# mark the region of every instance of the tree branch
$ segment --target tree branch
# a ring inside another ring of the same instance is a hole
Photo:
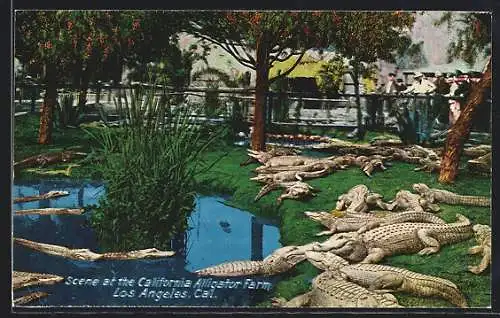
[[[232,50],[227,47],[222,43],[212,38],[197,32],[193,32],[193,35],[200,38],[208,41],[213,43],[217,45],[227,52],[232,56],[241,64],[251,69],[256,70],[256,67],[248,60],[244,59],[236,54],[232,52]]]
[[[304,50],[299,56],[293,65],[286,71],[280,74],[269,80],[269,83],[271,83],[278,79],[279,78],[287,76],[290,72],[291,73],[300,62],[305,54],[306,51]],[[294,55],[293,53],[292,55]]]

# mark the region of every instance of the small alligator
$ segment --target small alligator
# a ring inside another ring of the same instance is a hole
[[[284,188],[283,193],[276,199],[279,205],[285,199],[293,199],[300,200],[306,198],[310,196],[316,196],[315,192],[319,191],[308,184],[300,181],[294,181],[296,182],[291,182],[271,183],[264,185],[254,199],[254,201],[257,201],[265,195],[272,191],[280,188]]]
[[[322,252],[308,251],[305,253],[309,262],[319,269],[326,271],[339,271],[344,279],[362,286],[372,291],[385,293],[390,292],[404,292],[423,297],[442,297],[458,307],[464,308],[468,307],[466,299],[455,284],[448,280],[395,267],[377,264],[350,264],[341,257],[329,252]]]
[[[353,187],[346,193],[339,196],[336,205],[336,210],[341,211],[345,209],[349,212],[355,213],[359,213],[368,211],[368,206],[366,202],[366,198],[369,192],[369,191],[366,185],[361,184]]]
[[[463,155],[476,158],[487,154],[492,152],[492,148],[491,145],[479,145],[477,146],[465,148],[463,150]]]
[[[374,292],[349,281],[343,279],[338,272],[326,271],[314,278],[312,282],[312,290],[302,295],[300,295],[288,301],[283,298],[273,298],[272,301],[274,307],[331,307],[354,308],[366,307],[371,308],[401,308],[396,298],[391,294],[387,293],[383,294]]]
[[[385,256],[416,253],[420,255],[426,255],[437,253],[442,245],[455,243],[466,240],[473,236],[472,226],[469,220],[464,215],[457,214],[457,222],[448,224],[422,223],[401,223],[386,225],[373,229],[361,234],[356,232],[342,233],[335,234],[326,241],[314,246],[313,250],[318,251],[330,251],[338,255],[351,262],[376,263],[383,259]]]
[[[14,290],[30,286],[39,285],[51,285],[55,284],[64,280],[64,278],[60,276],[50,274],[34,273],[18,271],[12,271],[12,280],[13,290]]]
[[[71,259],[78,260],[96,261],[101,260],[125,260],[149,258],[153,258],[168,257],[174,255],[174,251],[161,251],[154,248],[124,252],[110,252],[101,254],[95,253],[87,249],[70,249],[63,246],[34,242],[29,240],[18,238],[13,238],[14,243],[51,255],[59,256]]]
[[[38,291],[20,297],[13,300],[13,304],[16,305],[22,305],[27,304],[34,301],[48,296],[49,294],[45,292]]]
[[[428,187],[426,184],[418,183],[413,185],[413,190],[421,196],[431,203],[444,203],[454,205],[465,205],[486,207],[490,207],[490,198],[482,196],[477,196],[461,195],[445,190],[437,189]]]
[[[262,151],[257,151],[248,149],[248,154],[250,158],[246,161],[240,164],[240,166],[244,166],[254,162],[259,162],[264,164],[272,158],[274,157],[281,156],[297,155],[300,152],[294,149],[284,148],[279,148],[275,147],[277,148],[273,148],[266,152]]]
[[[289,270],[299,263],[306,259],[305,252],[312,249],[312,246],[317,243],[312,243],[300,246],[287,246],[277,249],[272,253],[261,261],[238,261],[228,262],[202,269],[195,272],[197,275],[204,276],[235,276],[258,275],[262,275],[269,276],[285,272]]]
[[[474,170],[481,173],[487,173],[485,174],[491,173],[492,165],[492,154],[491,152],[489,153],[484,155],[476,158],[474,159],[468,160],[467,165],[470,170]]]
[[[265,174],[259,175],[255,177],[249,178],[252,180],[264,183],[279,183],[295,181],[301,181],[305,179],[309,179],[322,177],[327,175],[331,172],[328,168],[324,168],[321,170],[312,172],[294,171],[286,171],[280,172],[273,174]]]
[[[41,154],[35,156],[29,157],[18,162],[15,162],[13,166],[15,170],[16,169],[20,169],[30,167],[43,167],[51,164],[63,162],[68,162],[72,160],[77,157],[87,156],[87,153],[66,150],[61,152],[56,152]]]
[[[365,214],[361,217],[337,217],[330,213],[324,212],[312,212],[306,211],[305,214],[310,218],[321,223],[322,225],[326,226],[329,230],[318,233],[317,236],[324,235],[330,235],[339,232],[347,232],[358,231],[358,233],[363,233],[377,227],[386,225],[407,222],[422,222],[440,224],[445,224],[445,221],[431,213],[423,212],[409,211],[393,214],[383,217],[377,217],[371,214]],[[370,217],[364,216],[369,215]]]
[[[51,199],[57,197],[70,195],[68,191],[50,191],[44,194],[32,196],[22,197],[15,198],[12,203],[21,203],[34,201]]]
[[[422,212],[427,211],[438,212],[440,209],[438,205],[432,203],[427,199],[417,194],[414,194],[406,190],[400,190],[396,195],[394,200],[393,200],[388,204],[382,203],[379,205],[385,209],[392,211],[394,210],[405,211],[413,211]]]
[[[20,210],[14,211],[15,215],[29,215],[33,214],[44,215],[80,215],[86,210],[82,208],[75,209],[65,208],[45,208],[43,209],[32,209]]]
[[[475,266],[468,266],[468,270],[475,274],[479,274],[483,272],[487,267],[491,265],[491,229],[488,225],[477,224],[473,226],[473,232],[474,230],[476,241],[480,244],[470,248],[468,251],[469,254],[482,254],[482,259],[479,265]]]

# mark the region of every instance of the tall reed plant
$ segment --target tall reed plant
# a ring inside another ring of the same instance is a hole
[[[92,132],[94,138],[98,140],[103,161],[99,168],[105,181],[106,194],[93,214],[91,220],[104,250],[122,250],[154,247],[164,249],[170,249],[170,240],[177,234],[186,230],[188,217],[195,206],[195,175],[204,169],[203,158],[204,151],[219,138],[219,132],[212,129],[210,135],[205,135],[204,125],[194,121],[193,114],[198,111],[189,106],[169,106],[167,92],[163,91],[160,97],[155,96],[155,88],[130,90],[130,103],[127,97],[120,107],[124,120],[119,128],[104,128],[98,133]]]

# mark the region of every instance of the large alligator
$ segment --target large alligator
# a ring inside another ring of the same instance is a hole
[[[287,246],[277,249],[272,253],[261,261],[236,261],[228,262],[202,269],[195,272],[197,274],[201,276],[235,276],[258,275],[262,275],[269,276],[285,272],[289,270],[299,263],[305,260],[305,251],[312,250],[312,246],[317,243],[311,243],[300,246]]]
[[[407,270],[401,268],[377,264],[350,264],[341,257],[329,252],[321,252],[309,251],[305,253],[309,262],[319,269],[326,271],[339,271],[344,279],[362,286],[370,290],[378,292],[404,292],[423,297],[442,297],[458,307],[464,308],[468,307],[466,299],[455,284],[448,280]]]
[[[306,211],[305,214],[310,218],[321,223],[322,225],[326,226],[329,230],[318,233],[317,235],[330,235],[339,232],[347,232],[358,231],[358,233],[363,233],[377,227],[386,225],[407,222],[422,222],[440,224],[445,224],[445,221],[431,213],[424,212],[410,211],[396,213],[383,217],[376,217],[375,215],[368,213],[364,213],[357,217],[352,215],[345,217],[337,217],[331,213],[323,212],[312,212]]]
[[[172,251],[161,251],[154,248],[124,252],[109,252],[100,254],[92,252],[88,249],[71,249],[63,246],[41,243],[19,238],[13,238],[14,243],[51,255],[59,256],[71,259],[78,260],[94,261],[103,260],[127,260],[149,258],[171,257],[175,253]]]
[[[437,253],[442,245],[455,243],[466,240],[473,236],[473,232],[471,222],[463,215],[457,214],[457,222],[448,224],[422,223],[412,223],[414,222],[392,224],[379,227],[360,234],[356,232],[342,233],[335,234],[327,240],[313,247],[313,250],[320,251],[330,251],[338,255],[351,262],[373,263],[377,263],[385,257],[390,255],[418,253],[420,255],[426,255]]]
[[[39,285],[51,285],[55,284],[64,280],[64,278],[60,276],[50,274],[36,273],[17,271],[12,271],[12,286],[13,290],[14,290],[30,286]]]
[[[386,293],[383,294],[374,292],[349,281],[343,279],[338,272],[326,271],[314,278],[312,282],[312,290],[302,295],[300,295],[288,301],[283,298],[272,298],[273,306],[278,307],[328,307],[361,308],[365,307],[370,308],[401,308],[397,300],[392,294]]]
[[[477,224],[473,226],[473,230],[475,234],[475,238],[479,245],[473,246],[468,251],[469,254],[482,254],[482,259],[479,265],[475,266],[468,266],[468,270],[475,274],[479,274],[483,272],[487,268],[491,265],[491,229],[488,225]]]
[[[438,203],[444,203],[452,205],[465,205],[486,207],[490,206],[490,197],[479,196],[461,195],[446,190],[431,188],[425,184],[421,183],[416,183],[418,184],[413,184],[413,190],[421,196],[431,203],[437,202]]]
[[[482,156],[492,152],[492,148],[491,145],[479,145],[477,146],[465,148],[463,150],[463,155],[466,156],[470,157],[474,157],[474,158]]]

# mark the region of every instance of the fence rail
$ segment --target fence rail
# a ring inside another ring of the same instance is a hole
[[[219,110],[216,114],[194,115],[204,120],[219,118],[216,121],[233,119],[236,108],[247,123],[253,122],[253,103],[255,90],[253,87],[241,88],[188,87],[179,89],[169,86],[153,85],[142,83],[120,84],[100,83],[91,83],[88,88],[87,95],[87,104],[99,104],[111,118],[116,111],[115,98],[125,99],[130,97],[129,91],[140,87],[147,88],[153,88],[158,91],[154,92],[155,99],[165,95],[175,99],[177,104],[196,104],[207,107],[209,98],[216,103]],[[267,95],[266,120],[266,126],[300,127],[339,128],[353,128],[358,126],[356,94],[340,94],[332,98],[311,97],[307,92],[271,92]],[[429,109],[437,105],[447,109],[448,105],[447,100],[453,97],[436,94],[425,95],[381,94],[365,94],[359,94],[363,125],[371,126],[378,125],[384,129],[393,130],[398,124],[397,119],[389,113],[388,106],[405,107],[409,109],[410,117],[418,117],[424,126],[416,129],[426,130],[435,118],[430,118]],[[15,84],[16,92],[14,103],[17,114],[28,110],[35,113],[42,103],[41,94],[45,88],[43,84],[20,82]],[[77,93],[78,89],[68,84],[62,84],[57,87],[61,93]],[[490,132],[491,125],[484,125],[485,121],[481,120],[484,130]],[[491,104],[491,100],[487,99],[484,103]],[[78,103],[78,98],[74,98],[74,103]],[[491,117],[486,118],[491,124]]]

